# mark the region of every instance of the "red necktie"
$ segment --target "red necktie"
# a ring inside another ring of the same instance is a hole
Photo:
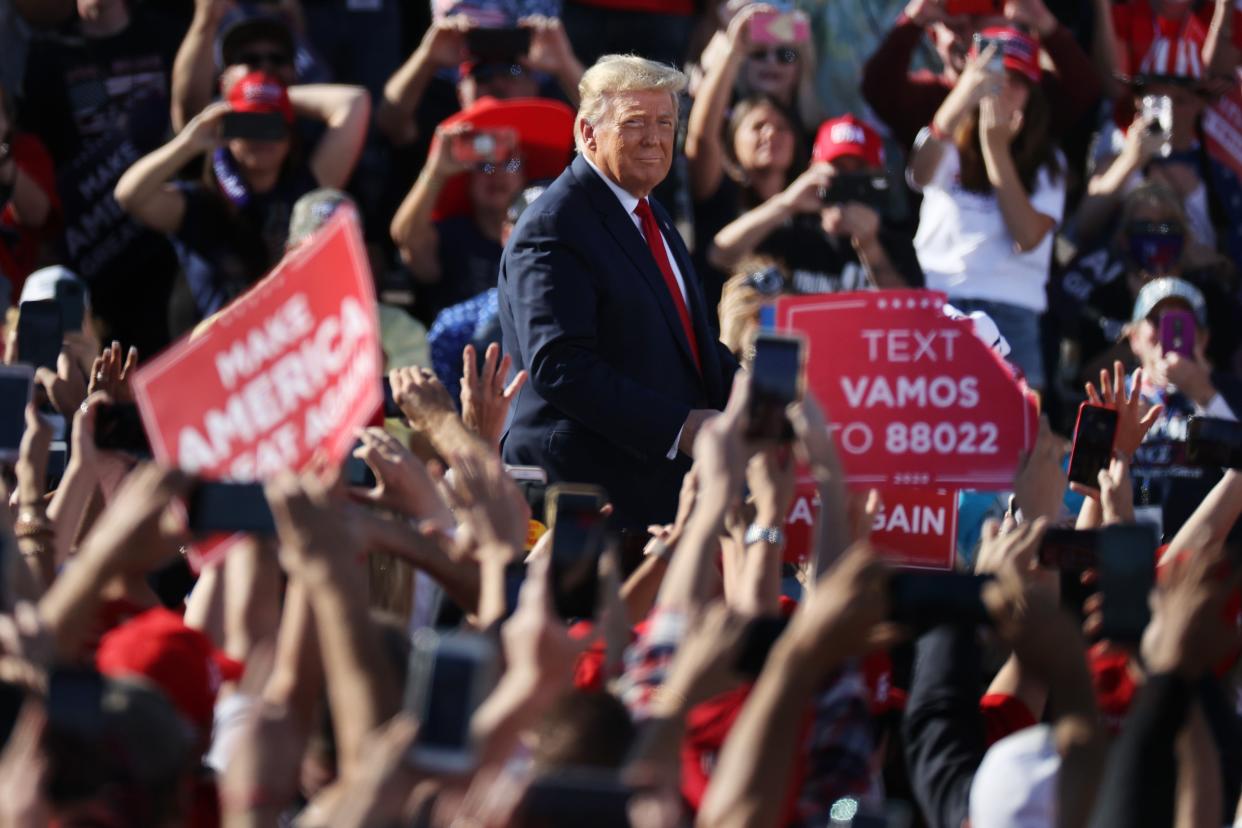
[[[634,211],[641,221],[642,231],[650,251],[663,277],[681,321],[696,367],[701,375],[702,369],[696,338],[688,309],[666,253],[662,234],[647,199],[641,199]]]

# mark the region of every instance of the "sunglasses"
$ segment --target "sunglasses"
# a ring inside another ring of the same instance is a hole
[[[503,167],[503,171],[512,174],[520,172],[523,168],[523,164],[521,158],[512,158],[502,164],[498,164],[489,162],[486,162],[478,166],[479,171],[485,175],[496,175]]]
[[[252,67],[260,67],[269,66],[278,68],[290,66],[293,60],[288,54],[279,51],[261,52],[248,52],[238,54],[238,63],[244,65]]]
[[[795,64],[800,58],[798,50],[788,47],[773,47],[752,50],[749,54],[749,59],[764,62],[776,62],[785,65]]]

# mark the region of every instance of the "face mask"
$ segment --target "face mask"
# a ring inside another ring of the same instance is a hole
[[[1168,224],[1144,222],[1132,224],[1127,233],[1129,258],[1136,269],[1151,274],[1169,274],[1180,260],[1184,247],[1184,236],[1180,229]]]

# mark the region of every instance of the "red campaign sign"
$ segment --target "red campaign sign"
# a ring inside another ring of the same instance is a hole
[[[786,298],[777,303],[777,328],[803,333],[807,340],[807,384],[824,408],[839,449],[848,482],[854,486],[877,487],[908,485],[954,489],[1003,488],[1010,485],[1022,452],[1032,447],[1039,426],[1035,397],[1016,380],[1004,361],[974,335],[972,322],[943,315],[944,294],[929,291],[903,290],[858,292]]]
[[[953,490],[901,486],[879,490],[882,507],[872,524],[871,543],[884,559],[895,567],[950,571],[955,567],[957,528],[957,492]],[[800,480],[790,512],[786,520],[786,560],[796,562],[808,559],[813,541],[814,525],[819,515],[820,503],[814,481]]]
[[[355,430],[369,422],[381,402],[381,356],[373,282],[355,212],[344,208],[308,242],[289,255],[270,274],[219,314],[200,336],[184,339],[136,373],[133,390],[157,461],[206,478],[242,481],[265,479],[282,470],[303,468],[318,449],[333,463],[343,459],[355,440]]]
[[[1234,171],[1242,179],[1242,84],[1234,84],[1229,93],[1220,97],[1204,111],[1202,122],[1206,150],[1212,158]]]

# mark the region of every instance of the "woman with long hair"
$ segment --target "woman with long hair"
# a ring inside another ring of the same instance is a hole
[[[915,246],[928,288],[944,291],[956,307],[966,312],[981,310],[991,315],[1012,347],[1010,359],[1022,369],[1032,389],[1045,387],[1039,321],[1047,306],[1046,287],[1050,268],[1054,232],[1062,218],[1065,202],[1064,160],[1049,136],[1049,106],[1040,87],[1039,41],[1021,30],[997,27],[980,33],[987,48],[973,55],[955,87],[916,142],[908,169],[909,182],[924,194]]]

